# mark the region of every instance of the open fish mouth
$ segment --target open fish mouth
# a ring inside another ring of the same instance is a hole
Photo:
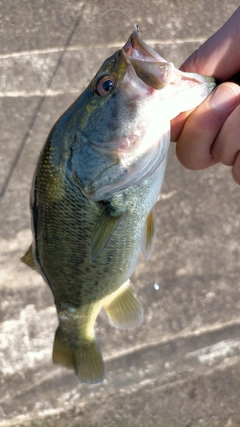
[[[196,73],[187,73],[179,70],[174,67],[173,63],[165,61],[159,54],[142,40],[140,36],[140,32],[137,30],[132,33],[127,42],[122,49],[122,51],[128,65],[133,67],[138,77],[148,86],[156,90],[162,89],[169,84],[177,84],[184,80],[191,81],[196,84],[209,83],[214,83],[214,78],[207,76],[203,76]]]

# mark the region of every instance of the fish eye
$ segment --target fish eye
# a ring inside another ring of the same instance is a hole
[[[110,92],[114,87],[115,85],[115,80],[112,76],[106,75],[99,79],[96,88],[96,93],[97,91],[98,95],[103,96]]]

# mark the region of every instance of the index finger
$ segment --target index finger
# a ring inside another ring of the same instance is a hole
[[[188,116],[177,142],[176,151],[177,156],[181,163],[188,169],[197,170],[206,168],[220,161],[227,165],[226,160],[236,155],[235,145],[237,145],[234,139],[234,144],[232,148],[228,143],[228,151],[230,151],[227,156],[223,151],[226,150],[226,144],[222,143],[223,136],[220,132],[224,123],[239,104],[240,94],[240,90],[239,86],[229,82],[225,82],[218,86],[211,95]],[[222,140],[218,144],[213,151],[212,147],[217,137]],[[226,140],[226,130],[225,128],[224,140]],[[227,129],[229,134],[229,124]]]
[[[239,29],[240,15],[240,6],[226,23],[188,58],[181,67],[181,70],[191,72],[195,72],[206,75],[212,76],[221,81],[225,81],[240,71],[240,51],[239,47],[240,41],[240,33]]]

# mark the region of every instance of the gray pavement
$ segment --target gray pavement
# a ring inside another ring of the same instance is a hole
[[[100,21],[101,15],[110,8],[117,7],[127,12],[134,22],[140,23],[142,36],[168,60],[179,66],[190,53],[225,22],[240,3],[235,0],[187,0],[117,1],[31,0],[0,0],[0,130],[0,191],[1,195],[0,230],[0,427],[7,426],[155,427],[240,426],[240,299],[239,188],[233,181],[228,167],[218,166],[199,172],[186,171],[176,160],[173,143],[170,150],[168,166],[158,211],[158,237],[154,253],[148,264],[141,258],[132,280],[145,311],[144,323],[137,330],[119,331],[110,326],[104,313],[99,316],[96,327],[106,365],[106,378],[101,385],[89,387],[80,384],[72,372],[55,366],[51,362],[52,344],[57,321],[52,294],[40,277],[18,261],[31,242],[29,203],[29,194],[33,172],[39,152],[53,123],[85,87],[105,58],[125,42],[133,28],[127,17],[113,10]],[[159,284],[159,291],[153,288],[154,283]]]

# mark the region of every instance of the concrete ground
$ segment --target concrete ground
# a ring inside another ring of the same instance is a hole
[[[137,330],[119,331],[110,326],[104,313],[100,315],[96,327],[106,365],[106,378],[102,385],[90,387],[80,384],[72,372],[53,365],[51,361],[52,344],[57,321],[52,294],[39,275],[31,271],[19,261],[31,242],[29,203],[29,194],[33,172],[39,152],[53,123],[87,85],[104,59],[125,42],[133,28],[129,19],[118,11],[111,11],[101,19],[102,13],[117,6],[127,12],[133,21],[140,24],[142,36],[167,59],[179,66],[184,59],[227,20],[240,3],[236,0],[163,0],[129,1],[19,0],[1,0],[0,5],[0,130],[0,191],[1,195],[0,232],[0,427],[11,426],[151,427],[240,426],[240,251],[239,188],[233,181],[229,167],[218,166],[199,172],[191,172],[184,169],[176,159],[173,143],[170,150],[168,167],[158,210],[158,237],[154,253],[148,264],[141,258],[132,280],[145,310],[144,322]]]

